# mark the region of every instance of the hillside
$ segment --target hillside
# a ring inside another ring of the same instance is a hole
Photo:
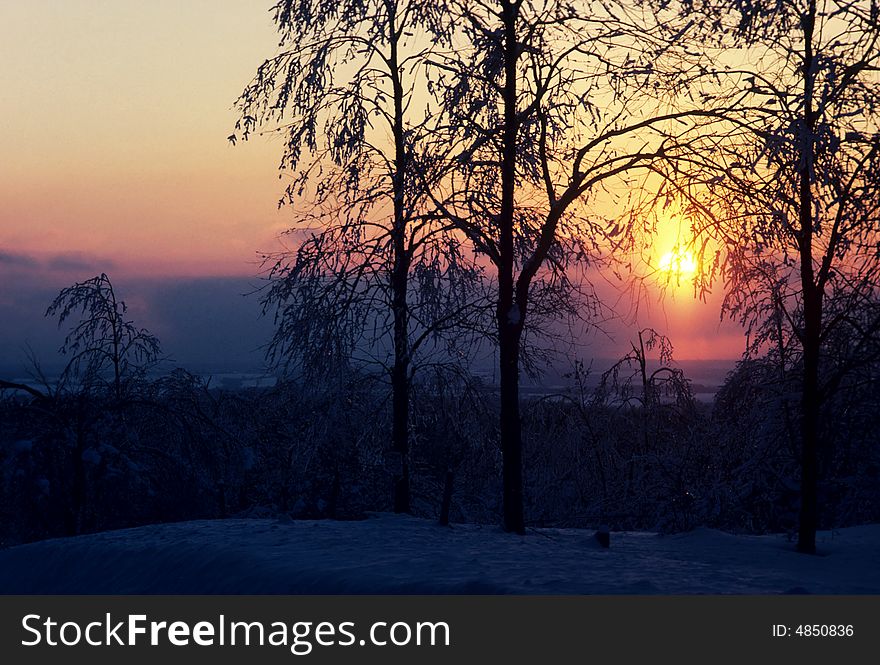
[[[670,536],[634,532],[612,533],[610,549],[600,548],[589,531],[570,529],[533,529],[524,538],[508,534],[493,526],[457,525],[445,528],[417,518],[378,514],[363,521],[282,521],[267,519],[237,519],[164,524],[33,543],[0,551],[0,590],[4,593],[52,593],[135,594],[180,593],[282,594],[449,593],[478,594],[777,594],[781,593],[880,594],[880,524],[820,533],[820,556],[799,555],[785,536],[736,536],[706,529]]]

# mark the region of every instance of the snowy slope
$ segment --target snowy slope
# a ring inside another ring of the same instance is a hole
[[[671,536],[642,533],[612,533],[611,549],[601,549],[588,531],[569,529],[534,529],[525,538],[503,533],[499,528],[471,525],[444,527],[416,518],[379,514],[358,522],[250,520],[199,521],[157,525],[29,544],[0,551],[0,593],[367,593],[664,594],[719,593],[752,594],[785,593],[880,594],[880,524],[820,533],[820,556],[800,556],[783,536],[735,536],[707,529]]]

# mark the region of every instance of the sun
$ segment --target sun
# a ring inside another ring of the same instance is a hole
[[[664,288],[673,287],[677,288],[696,278],[701,271],[702,250],[698,248],[693,235],[693,228],[686,215],[672,208],[664,209],[655,212],[647,218],[644,261],[649,272]]]
[[[679,277],[689,277],[694,275],[697,269],[697,263],[693,253],[687,250],[678,248],[668,252],[661,256],[658,266],[659,270]]]

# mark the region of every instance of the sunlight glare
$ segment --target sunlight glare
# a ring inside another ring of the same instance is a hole
[[[688,277],[693,275],[696,271],[697,265],[694,255],[689,251],[681,249],[675,249],[664,254],[659,261],[659,270],[678,276]]]

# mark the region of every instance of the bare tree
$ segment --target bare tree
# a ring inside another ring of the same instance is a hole
[[[664,57],[672,52],[688,26],[635,5],[569,2],[564,0],[483,0],[455,4],[466,45],[453,57],[436,63],[437,79],[452,136],[444,151],[458,166],[437,206],[493,265],[498,282],[495,315],[500,367],[500,434],[503,457],[504,528],[524,533],[522,459],[519,382],[523,338],[542,313],[554,316],[567,313],[587,319],[599,309],[585,270],[627,247],[640,216],[628,208],[626,191],[639,185],[635,175],[649,172],[671,147],[681,144],[699,119],[712,120],[715,113],[694,108],[678,111],[660,98],[676,86],[677,60],[667,72],[663,70]],[[588,209],[592,195],[601,190],[614,197],[617,186],[618,207]]]
[[[118,446],[126,422],[125,409],[144,397],[140,390],[147,371],[160,360],[160,344],[156,337],[127,317],[128,308],[123,300],[119,299],[109,277],[103,274],[62,289],[47,309],[46,316],[57,316],[59,327],[71,324],[59,353],[69,358],[59,377],[51,378],[44,374],[37,358],[31,356],[32,378],[39,387],[0,380],[0,391],[8,389],[25,393],[32,397],[26,409],[35,416],[36,430],[55,444],[51,457],[70,464],[70,493],[66,498],[65,527],[68,534],[80,534],[88,525],[90,479],[89,466],[101,456],[96,450],[110,443],[104,439],[113,438]]]
[[[663,460],[657,459],[655,451],[661,437],[660,429],[667,412],[674,412],[688,417],[694,411],[695,401],[689,382],[680,368],[675,366],[672,344],[668,337],[651,328],[638,329],[637,339],[630,342],[631,349],[608,369],[601,376],[592,398],[594,407],[602,405],[612,405],[616,408],[635,407],[640,432],[634,437],[632,451],[627,461],[623,493],[624,504],[628,501],[631,493],[645,492],[644,478],[645,472],[644,462],[653,454],[655,464],[664,465]],[[653,351],[657,352],[658,360],[653,368],[648,354]]]
[[[126,318],[127,304],[117,297],[109,276],[102,274],[63,289],[47,309],[46,316],[57,316],[59,328],[70,319],[79,318],[65,337],[60,353],[70,357],[62,379],[78,381],[80,390],[88,390],[106,383],[108,374],[113,397],[118,400],[122,398],[133,379],[140,378],[145,371],[159,359],[160,347],[159,340],[146,329],[137,327],[133,321]]]
[[[782,373],[798,377],[799,397],[793,407],[801,470],[801,502],[797,547],[801,552],[814,553],[819,517],[818,492],[822,451],[830,444],[822,413],[847,371],[876,357],[880,320],[878,297],[880,211],[880,25],[877,0],[800,0],[744,3],[721,1],[690,4],[685,11],[699,11],[711,33],[702,44],[716,64],[707,69],[703,95],[742,94],[743,106],[731,115],[724,135],[715,134],[679,162],[687,172],[681,193],[689,200],[704,251],[717,252],[706,278],[723,277],[726,288],[725,311],[738,317],[748,326],[752,351],[771,354]],[[741,57],[732,60],[724,50],[738,48]]]
[[[289,234],[293,251],[267,256],[270,284],[263,305],[276,313],[277,330],[270,346],[270,357],[282,364],[292,362],[308,373],[354,359],[384,367],[390,379],[392,398],[391,460],[394,511],[409,512],[409,436],[410,386],[416,353],[438,343],[438,336],[459,322],[481,297],[470,285],[480,275],[457,239],[426,212],[424,192],[438,168],[421,147],[434,119],[424,90],[423,70],[428,53],[449,44],[453,27],[442,3],[426,3],[415,0],[347,0],[329,3],[318,0],[283,0],[272,8],[280,37],[280,51],[261,65],[237,102],[241,116],[230,140],[247,139],[257,127],[269,128],[285,139],[280,168],[292,176],[283,201],[296,205],[297,222]]]

